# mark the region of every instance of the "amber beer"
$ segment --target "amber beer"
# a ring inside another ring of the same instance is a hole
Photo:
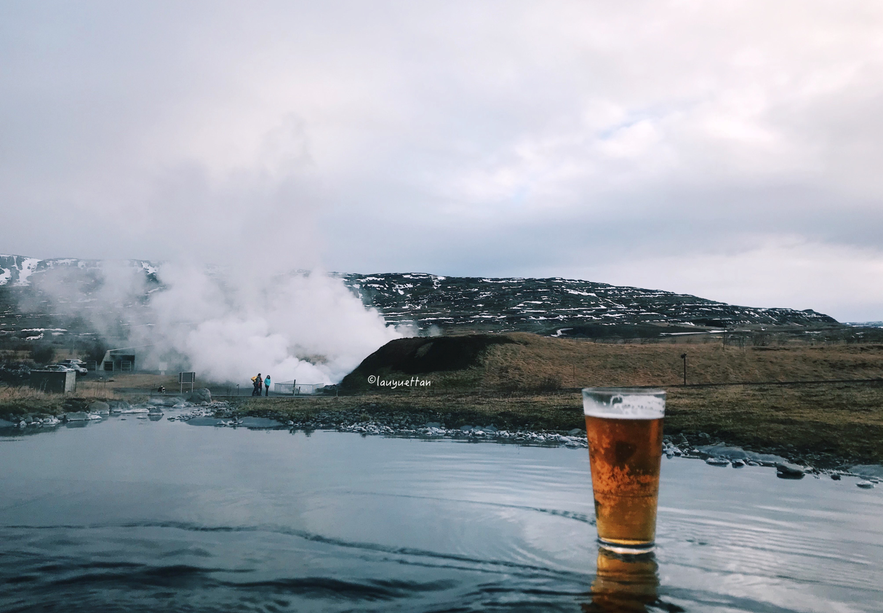
[[[656,389],[626,388],[588,388],[583,390],[583,394],[598,538],[602,546],[619,553],[644,553],[652,550],[654,545],[662,442],[662,424],[665,402],[665,391]]]

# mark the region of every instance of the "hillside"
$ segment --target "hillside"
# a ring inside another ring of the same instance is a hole
[[[808,464],[832,466],[841,461],[883,463],[883,344],[762,347],[741,348],[715,343],[691,343],[613,344],[550,338],[521,333],[497,336],[449,337],[442,346],[430,337],[392,341],[369,357],[340,384],[343,393],[357,393],[351,399],[390,411],[429,409],[455,423],[501,423],[511,427],[529,426],[565,430],[583,424],[579,388],[587,386],[659,386],[667,391],[666,433],[688,436],[692,444],[717,440],[760,451],[772,451]],[[371,375],[387,381],[430,381],[430,386],[399,386],[396,390],[368,383]],[[454,364],[443,357],[454,354],[458,343],[464,347],[463,355],[470,357]],[[683,386],[683,353],[687,354],[688,386]]]
[[[335,274],[368,306],[375,307],[390,324],[410,323],[422,330],[521,331],[564,337],[594,337],[617,336],[646,337],[748,326],[820,327],[838,324],[832,317],[809,310],[736,306],[692,296],[659,290],[624,287],[588,281],[558,278],[506,278],[448,277],[421,273]],[[86,304],[104,279],[107,263],[98,260],[58,259],[41,259],[15,255],[0,255],[0,288],[30,294],[48,282],[70,286],[70,297]],[[113,262],[143,271],[149,289],[161,288],[162,274],[158,264],[143,260]]]
[[[670,386],[683,384],[684,361],[681,356],[686,354],[688,384],[693,385],[756,382],[778,382],[859,379],[877,379],[883,377],[883,344],[787,345],[776,347],[749,347],[727,346],[720,342],[696,343],[598,343],[581,340],[553,338],[524,333],[502,335],[469,335],[434,338],[424,337],[394,340],[367,357],[341,384],[341,391],[365,391],[372,388],[366,381],[369,375],[392,379],[406,379],[415,375],[432,380],[431,390],[469,389],[491,392],[529,392],[593,386]]]
[[[338,274],[338,278],[368,307],[377,309],[389,325],[407,324],[425,334],[441,334],[529,332],[557,338],[628,339],[669,340],[688,336],[724,338],[726,343],[742,346],[768,343],[773,335],[787,336],[792,340],[868,342],[883,338],[883,329],[853,329],[813,310],[772,309],[735,306],[687,295],[578,280],[560,279],[449,277],[418,273]],[[152,293],[164,291],[161,266],[143,259],[114,262],[72,259],[42,259],[13,255],[0,256],[0,360],[14,361],[36,356],[63,355],[99,360],[106,344],[125,346],[133,321],[142,326],[150,325],[154,316],[149,307]],[[108,280],[119,277],[120,266],[144,280],[124,304],[108,304],[103,297],[119,295]],[[94,326],[100,320],[102,335]],[[224,274],[217,268],[211,274]]]
[[[365,303],[378,309],[390,323],[414,322],[422,329],[436,328],[481,331],[523,331],[563,337],[600,337],[611,336],[646,337],[750,326],[816,327],[837,324],[833,318],[810,310],[798,311],[791,309],[736,306],[683,294],[562,278],[500,278],[448,277],[417,273],[397,274],[389,273],[368,275],[346,274],[341,276],[348,285],[361,296]]]
[[[105,265],[102,260],[88,260],[73,258],[60,258],[42,259],[18,255],[0,255],[0,286],[19,287],[27,287],[54,271],[76,271],[81,273],[75,277],[68,275],[68,279],[83,279],[88,278],[94,280],[100,278]],[[125,260],[124,264],[144,271],[146,275],[155,281],[158,265],[145,260]]]

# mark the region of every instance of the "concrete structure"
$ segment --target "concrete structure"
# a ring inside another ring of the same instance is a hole
[[[98,369],[105,371],[134,371],[136,364],[136,355],[135,351],[136,347],[130,347],[126,348],[120,348],[107,350],[104,357]]]
[[[54,371],[32,370],[30,373],[29,386],[34,389],[46,392],[61,393],[71,393],[76,391],[76,377],[77,373],[73,371]]]

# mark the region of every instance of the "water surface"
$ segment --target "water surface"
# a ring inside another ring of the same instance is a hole
[[[331,432],[297,433],[204,427],[129,417],[0,440],[0,611],[217,611],[556,611],[877,612],[883,599],[883,496],[880,489],[861,490],[852,479],[779,480],[771,468],[713,468],[697,460],[663,460],[656,558],[628,566],[599,556],[595,540],[588,461],[586,450],[380,437]]]

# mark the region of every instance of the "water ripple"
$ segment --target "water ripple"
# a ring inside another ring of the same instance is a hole
[[[192,532],[219,533],[266,533],[277,534],[299,538],[307,541],[344,548],[401,556],[410,556],[438,560],[474,564],[473,571],[496,572],[501,568],[529,573],[537,573],[560,576],[563,571],[555,571],[545,566],[525,564],[509,560],[495,560],[478,558],[456,554],[439,552],[409,547],[398,547],[366,542],[349,541],[282,526],[214,526],[174,521],[154,522],[98,523],[79,525],[13,525],[0,528],[0,533],[6,530],[49,531],[111,530],[125,530],[151,528],[182,530]]]

